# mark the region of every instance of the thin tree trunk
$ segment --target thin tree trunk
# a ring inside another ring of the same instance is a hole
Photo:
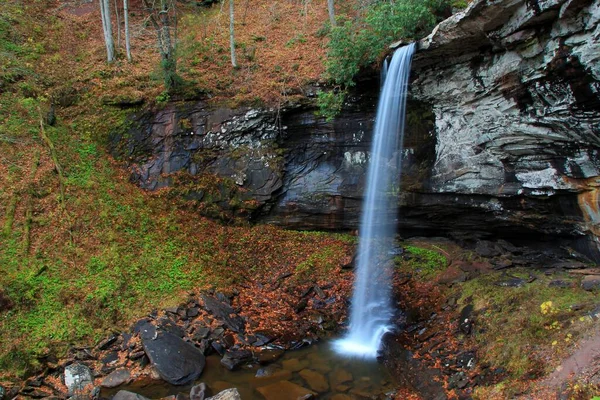
[[[100,0],[101,13],[103,25],[103,29],[105,42],[107,53],[107,61],[110,63],[114,61],[114,45],[112,33],[112,29],[110,15],[110,9],[108,0]]]
[[[130,43],[129,20],[128,9],[128,0],[123,0],[124,13],[125,35],[125,40],[126,52],[127,58],[129,62],[132,62],[131,48]]]
[[[121,48],[121,21],[118,6],[117,0],[114,0],[115,11],[116,19],[117,39],[117,44],[116,48],[119,49]]]
[[[230,38],[231,58],[231,62],[233,67],[236,68],[238,67],[236,59],[235,49],[234,28],[234,0],[229,0],[230,10],[229,15],[230,13]]]
[[[331,26],[336,26],[335,12],[334,5],[334,0],[328,0],[328,9]]]

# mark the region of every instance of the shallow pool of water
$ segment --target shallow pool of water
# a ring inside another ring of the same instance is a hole
[[[237,388],[243,400],[285,400],[289,398],[295,399],[305,390],[318,394],[317,398],[339,400],[373,398],[390,392],[394,387],[389,375],[383,366],[375,361],[370,361],[342,358],[333,351],[330,342],[322,342],[300,350],[289,351],[276,361],[266,365],[256,365],[245,367],[231,372],[221,365],[219,355],[208,356],[206,366],[200,378],[196,383],[207,383],[211,396],[227,388]],[[109,398],[121,388],[155,399],[180,393],[189,394],[190,386],[174,386],[154,381],[143,382],[103,392],[103,397]]]

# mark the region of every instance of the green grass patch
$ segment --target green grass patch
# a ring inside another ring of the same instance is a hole
[[[395,258],[395,262],[399,270],[403,272],[412,274],[415,279],[420,280],[429,280],[445,269],[448,263],[446,257],[434,250],[429,249],[412,245],[404,246],[404,254]]]
[[[497,284],[504,278],[501,273],[490,273],[461,284],[459,304],[473,304],[477,314],[477,323],[473,338],[478,345],[480,357],[493,366],[505,368],[513,379],[531,379],[545,374],[552,365],[547,360],[562,353],[570,346],[572,342],[588,329],[593,322],[585,313],[597,303],[597,295],[586,291],[580,288],[576,279],[564,274],[548,277],[537,271],[535,280],[520,287],[502,287]],[[567,288],[550,287],[548,282],[558,278],[573,282],[573,287]],[[532,271],[525,269],[513,269],[510,275],[530,281]]]

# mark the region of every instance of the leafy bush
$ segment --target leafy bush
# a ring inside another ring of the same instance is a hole
[[[376,61],[384,51],[387,45],[396,40],[402,39],[409,40],[414,39],[427,32],[438,21],[438,17],[450,4],[450,0],[398,0],[393,3],[385,2],[376,2],[366,10],[364,18],[345,22],[331,29],[327,66],[327,72],[331,80],[337,84],[345,87],[354,86],[353,79],[361,67],[366,66]]]
[[[340,91],[336,92],[332,91],[327,92],[321,91],[318,92],[317,103],[320,109],[316,112],[318,116],[325,117],[328,122],[332,120],[341,110],[346,95],[346,91]]]

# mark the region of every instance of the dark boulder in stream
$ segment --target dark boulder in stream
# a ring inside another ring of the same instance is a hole
[[[201,351],[172,333],[159,331],[149,322],[140,327],[140,334],[144,350],[150,361],[162,379],[171,384],[176,385],[184,385],[192,382],[200,376],[205,366],[205,358]]]

